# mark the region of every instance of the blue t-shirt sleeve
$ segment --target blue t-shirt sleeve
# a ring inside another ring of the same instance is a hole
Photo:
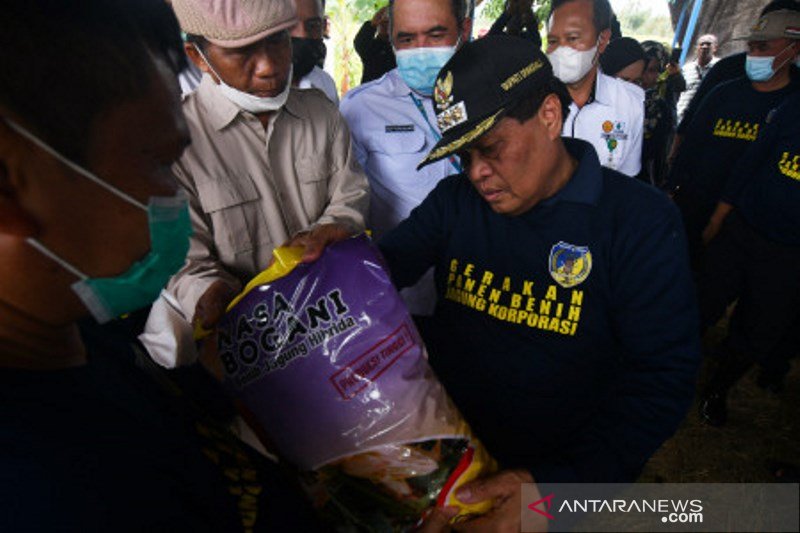
[[[410,286],[417,282],[426,271],[436,263],[444,248],[449,233],[447,226],[453,212],[453,201],[458,191],[458,180],[464,178],[460,176],[453,176],[441,181],[419,206],[412,210],[409,217],[388,233],[379,241],[378,245],[388,264],[393,281],[398,289]]]
[[[622,372],[612,398],[560,461],[539,465],[533,469],[534,478],[546,482],[615,482],[635,479],[648,458],[677,430],[692,402],[697,371],[700,363],[700,346],[697,311],[684,234],[677,209],[667,204],[659,213],[618,230],[622,235],[615,243],[612,255],[613,326],[622,346]]]

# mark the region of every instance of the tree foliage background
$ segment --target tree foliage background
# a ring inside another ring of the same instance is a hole
[[[332,56],[332,68],[337,86],[341,94],[345,93],[351,88],[356,86],[360,83],[362,67],[361,62],[353,46],[353,39],[363,23],[371,20],[374,14],[382,7],[388,4],[388,0],[328,0],[326,4],[326,13],[330,22],[330,32],[332,37],[328,43],[329,47],[328,54]]]
[[[623,35],[634,37],[641,41],[650,39],[668,43],[672,40],[673,32],[669,11],[665,9],[663,14],[654,14],[650,4],[653,0],[628,0],[624,2],[617,2],[617,15]],[[664,4],[668,4],[663,0],[657,0]]]
[[[492,21],[498,18],[505,8],[506,4],[506,0],[484,0],[482,7],[482,16]],[[532,0],[532,6],[540,25],[540,31],[550,11],[551,0]]]

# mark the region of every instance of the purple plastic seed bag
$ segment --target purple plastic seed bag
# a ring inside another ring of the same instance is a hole
[[[403,529],[415,525],[420,513],[434,503],[463,505],[453,499],[455,488],[493,467],[493,462],[476,440],[429,367],[423,343],[373,244],[363,235],[329,246],[317,262],[298,265],[299,252],[289,249],[279,250],[288,265],[279,262],[254,279],[224,315],[219,327],[219,352],[225,371],[225,385],[252,412],[282,456],[308,474],[317,505],[337,521],[355,522],[368,529]],[[481,511],[471,507],[466,512]]]

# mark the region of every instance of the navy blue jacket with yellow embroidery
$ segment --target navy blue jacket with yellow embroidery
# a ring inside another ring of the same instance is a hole
[[[403,223],[379,242],[397,287],[409,286],[433,265],[439,300],[431,326],[423,329],[433,368],[471,425],[503,467],[527,467],[539,482],[589,482],[633,480],[656,449],[675,432],[691,403],[699,357],[697,314],[684,237],[678,212],[665,195],[647,185],[600,166],[595,150],[587,142],[564,138],[568,151],[580,162],[575,174],[560,192],[518,217],[495,214],[463,175],[447,177]]]

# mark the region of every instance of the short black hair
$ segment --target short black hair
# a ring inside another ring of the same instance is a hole
[[[510,107],[504,117],[513,119],[523,124],[537,113],[546,97],[551,94],[555,94],[559,98],[562,109],[562,123],[568,116],[572,99],[565,84],[553,75],[546,83],[538,84],[525,94],[521,95]]]
[[[611,40],[604,53],[600,56],[599,61],[603,72],[615,78],[617,73],[623,69],[639,60],[644,60],[647,64],[647,57],[644,50],[638,41],[630,37],[622,37],[622,38]]]
[[[768,13],[775,11],[782,10],[800,11],[800,1],[796,0],[773,0],[766,5],[761,11],[760,16],[762,17]]]
[[[176,74],[186,66],[177,20],[165,0],[82,0],[78,2],[66,2],[62,0],[5,0],[0,22],[0,107],[15,116],[43,140],[74,161],[85,164],[88,140],[95,120],[105,112],[122,102],[140,97],[150,88],[155,70],[154,56],[163,59]]]
[[[593,24],[598,34],[603,31],[611,28],[611,24],[613,12],[608,0],[588,0],[592,3],[593,9]],[[571,2],[580,0],[552,0],[551,10],[551,14],[562,5]]]
[[[451,0],[451,8],[457,23],[457,27],[460,31],[463,27],[464,22],[467,18],[467,2],[464,0]],[[390,37],[393,32],[393,11],[395,0],[389,0],[388,8],[389,30]]]

